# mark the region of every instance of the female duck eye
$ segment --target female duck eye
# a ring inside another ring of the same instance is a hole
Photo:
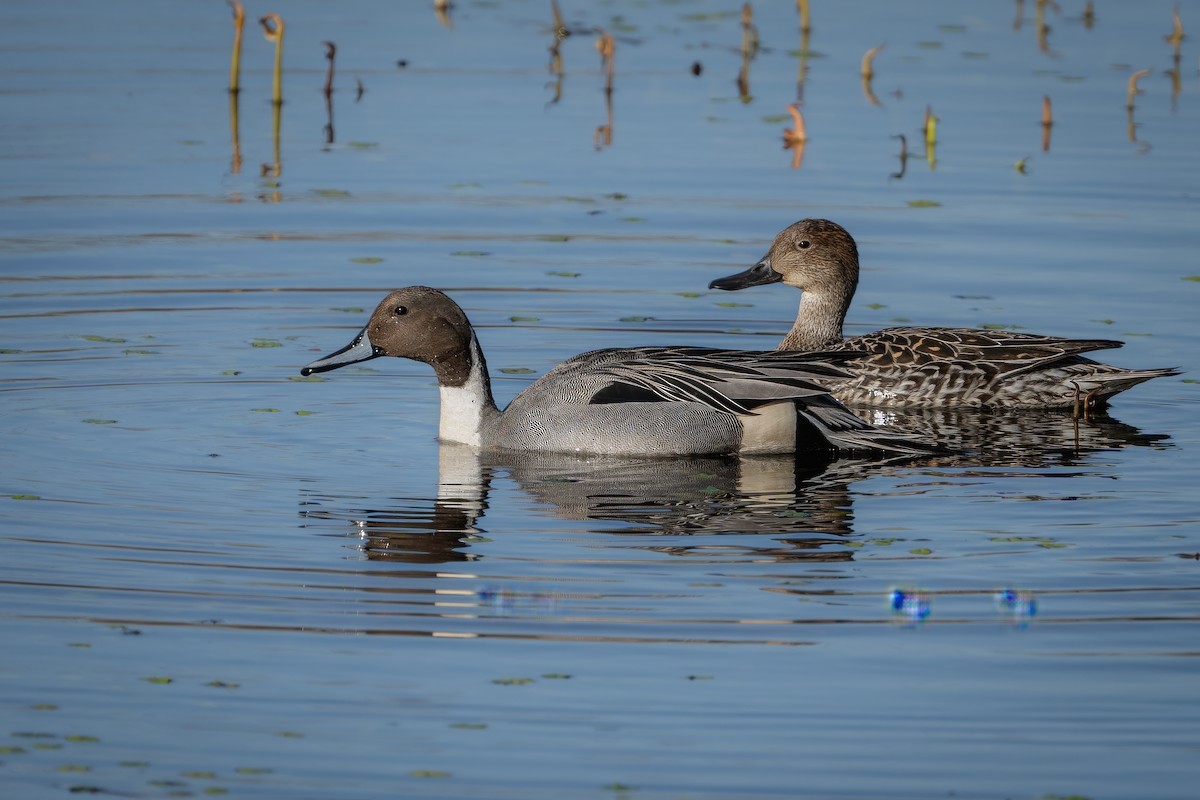
[[[803,250],[807,249],[811,246],[811,242],[808,240],[801,240],[796,243],[797,248]]]
[[[407,314],[409,310],[404,306],[400,305],[395,307],[394,312],[394,316],[399,316]]]

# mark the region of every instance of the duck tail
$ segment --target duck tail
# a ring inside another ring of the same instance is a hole
[[[1173,368],[1161,368],[1144,370],[1121,370],[1106,374],[1098,374],[1091,376],[1091,380],[1080,381],[1078,387],[1080,392],[1089,396],[1095,404],[1103,404],[1115,395],[1154,378],[1180,375],[1180,370]]]
[[[946,452],[943,447],[922,440],[915,435],[873,426],[858,417],[831,397],[810,397],[802,404],[797,404],[799,418],[813,428],[818,434],[815,440],[819,444],[822,440],[831,448],[844,452],[878,452],[909,455],[927,455]],[[797,437],[798,443],[814,440],[801,434]]]

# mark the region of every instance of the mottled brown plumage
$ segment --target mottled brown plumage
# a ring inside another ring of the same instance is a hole
[[[710,288],[732,290],[782,281],[803,291],[797,320],[777,349],[802,351],[850,349],[867,353],[866,357],[846,365],[853,377],[830,382],[832,394],[844,403],[869,406],[1021,408],[1079,408],[1103,406],[1114,395],[1151,378],[1179,374],[1173,369],[1129,370],[1100,363],[1081,354],[1121,346],[1118,340],[1081,340],[981,329],[938,327],[901,327],[886,329],[846,339],[842,327],[858,282],[859,260],[855,241],[843,227],[825,219],[804,219],[779,232],[765,257],[747,271],[711,282]]]

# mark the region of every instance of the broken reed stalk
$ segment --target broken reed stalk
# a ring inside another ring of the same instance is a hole
[[[229,92],[235,94],[240,92],[240,65],[245,15],[244,6],[237,0],[228,0],[233,12],[234,38],[230,67]]]
[[[327,75],[323,91],[326,98],[330,97],[333,91],[333,85],[335,69],[336,45],[330,41],[323,41],[322,43],[326,48],[325,56],[328,61]]]
[[[601,36],[595,41],[595,46],[602,59],[602,67],[605,71],[606,76],[605,93],[611,96],[613,89],[613,84],[615,53],[615,41],[611,34],[600,30]]]
[[[757,54],[759,47],[759,37],[757,29],[753,22],[753,8],[750,2],[743,3],[741,24],[743,33],[742,44],[742,54],[743,60],[753,59]]]
[[[802,33],[807,34],[811,31],[811,24],[809,10],[808,0],[796,0],[796,4],[801,21],[801,29]]]
[[[922,128],[927,149],[931,149],[936,146],[937,134],[937,117],[932,114],[931,105],[927,105],[925,112],[923,127]]]
[[[864,54],[861,63],[861,74],[862,86],[864,94],[868,100],[873,105],[880,105],[880,102],[874,93],[872,86],[873,72],[873,61],[877,54],[883,50],[885,45],[881,44],[870,49]]]
[[[265,39],[275,44],[275,53],[272,92],[272,102],[276,105],[282,105],[282,54],[285,25],[283,19],[279,14],[272,12],[261,17],[259,21],[263,29]]]
[[[1173,46],[1174,53],[1177,57],[1180,53],[1181,42],[1184,38],[1184,31],[1178,5],[1173,10],[1172,16],[1173,28],[1172,33],[1164,38],[1166,42]]]
[[[793,119],[793,127],[784,129],[783,134],[783,142],[784,148],[792,151],[791,168],[796,169],[802,166],[807,138],[805,121],[797,103],[792,103],[786,109]]]
[[[1050,148],[1051,129],[1053,125],[1052,108],[1050,98],[1044,95],[1042,105],[1042,150],[1047,153]]]
[[[453,22],[450,16],[450,11],[451,5],[450,0],[434,0],[434,5],[435,15],[440,23],[448,29],[453,29]]]
[[[864,80],[869,82],[873,77],[873,61],[877,54],[884,49],[886,43],[881,44],[868,50],[864,55],[861,62],[861,74]]]
[[[1132,74],[1129,79],[1128,83],[1127,108],[1132,109],[1134,106],[1135,96],[1141,92],[1137,85],[1141,78],[1145,77],[1153,73],[1151,69],[1142,69]]]
[[[560,41],[566,38],[570,35],[570,31],[566,26],[556,0],[551,0],[553,19],[554,32],[556,40]]]
[[[792,117],[794,127],[785,129],[783,136],[785,147],[791,147],[796,145],[805,143],[807,139],[805,122],[798,105],[794,103],[787,106],[786,110]]]

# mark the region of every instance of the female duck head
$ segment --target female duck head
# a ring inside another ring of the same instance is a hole
[[[828,293],[848,297],[852,296],[858,280],[859,262],[856,244],[850,234],[841,226],[831,221],[822,219],[805,219],[792,224],[777,235],[766,255],[756,264],[744,272],[711,281],[709,289],[737,290],[781,281],[807,292]]]

